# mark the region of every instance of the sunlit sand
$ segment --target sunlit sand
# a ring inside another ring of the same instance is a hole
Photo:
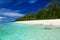
[[[57,25],[60,26],[60,19],[54,19],[50,20],[37,20],[25,21],[18,21],[14,23],[26,24],[37,24],[48,25],[55,25],[53,26]]]

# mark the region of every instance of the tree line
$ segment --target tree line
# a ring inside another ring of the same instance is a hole
[[[16,19],[16,21],[20,21],[31,20],[38,20],[51,19],[60,19],[60,1],[58,0],[53,0],[47,4],[44,10],[43,10],[39,8],[37,9],[37,13],[35,14],[34,12],[27,14],[24,16],[20,18]]]

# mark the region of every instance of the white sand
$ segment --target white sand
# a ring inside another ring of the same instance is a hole
[[[47,25],[55,25],[53,26],[57,25],[60,26],[60,19],[54,19],[50,20],[37,20],[25,21],[18,21],[14,23],[26,24],[36,24]]]

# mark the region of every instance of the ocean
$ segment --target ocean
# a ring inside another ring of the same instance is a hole
[[[0,26],[0,40],[60,40],[60,28],[58,27],[54,27],[51,25],[52,26],[39,25],[25,24],[21,24],[10,22],[4,22],[2,23],[1,21]]]

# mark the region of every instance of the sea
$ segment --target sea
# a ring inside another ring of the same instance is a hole
[[[57,27],[50,25],[41,25],[35,24],[37,25],[31,24],[22,24],[11,22],[0,22],[0,40],[60,40],[60,27],[56,26]]]

